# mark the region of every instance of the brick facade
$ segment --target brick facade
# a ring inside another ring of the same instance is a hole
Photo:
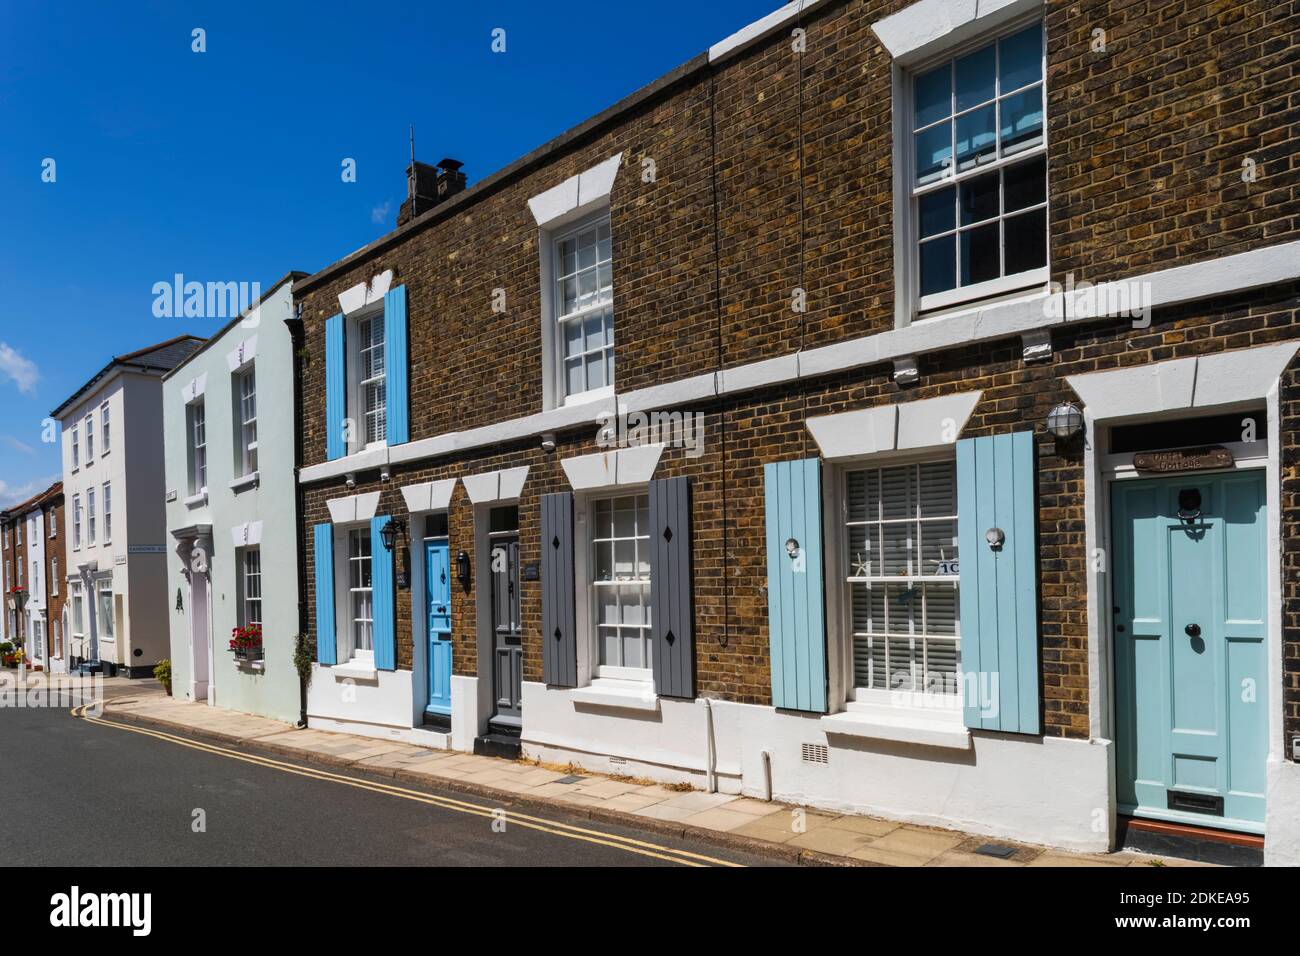
[[[805,18],[807,53],[795,53],[784,31],[716,67],[695,61],[639,97],[298,286],[306,346],[300,357],[304,466],[325,461],[324,320],[339,311],[338,293],[390,268],[409,294],[411,441],[543,412],[538,232],[526,200],[622,151],[624,161],[611,196],[618,390],[639,389],[890,330],[894,327],[891,61],[869,26],[906,3],[850,0],[826,4]],[[1300,238],[1300,188],[1297,184],[1300,8],[1267,2],[1053,2],[1047,4],[1050,260],[1053,279],[1108,280]],[[1034,428],[1038,435],[1043,729],[1052,737],[1087,738],[1089,709],[1082,452],[1056,449],[1041,427],[1048,408],[1074,397],[1064,376],[1292,339],[1299,334],[1300,285],[1293,284],[1155,311],[1149,329],[1114,321],[1080,323],[1055,332],[1050,361],[1026,365],[1019,337],[920,356],[920,383],[900,389],[886,363],[685,406],[706,415],[705,453],[696,459],[668,448],[654,476],[689,475],[693,480],[697,694],[741,703],[770,704],[762,464],[816,454],[806,417],[979,389],[985,392],[962,437]],[[387,483],[373,470],[303,486],[303,571],[308,627],[314,632],[314,570],[309,528],[328,519],[327,499],[380,491],[380,513],[404,514],[401,485],[529,465],[520,506],[522,561],[539,561],[539,496],[568,488],[559,460],[598,451],[594,424],[562,432],[548,454],[536,437],[392,468]],[[1297,473],[1297,371],[1283,376],[1281,435],[1283,483],[1286,733],[1300,734],[1300,479]],[[453,587],[454,670],[478,674],[475,594]],[[540,588],[524,583],[525,681],[541,680]],[[448,513],[452,551],[474,552],[473,508],[458,484]],[[412,666],[410,591],[398,591],[397,667]],[[508,312],[491,312],[493,289],[506,289]],[[1106,30],[1106,53],[1091,50],[1095,28]],[[1257,163],[1258,181],[1241,180],[1245,160]],[[792,295],[807,290],[807,312],[792,310]],[[644,160],[654,160],[654,182],[643,181]]]

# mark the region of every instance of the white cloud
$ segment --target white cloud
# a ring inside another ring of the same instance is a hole
[[[10,435],[0,435],[0,442],[25,455],[31,455],[35,454],[35,448]]]
[[[391,208],[391,201],[385,201],[382,205],[373,207],[371,211],[371,218],[373,223],[378,224],[384,224],[387,222]]]
[[[60,475],[52,475],[31,480],[20,485],[12,486],[0,479],[0,509],[8,508],[21,503],[50,487],[54,483],[59,480]]]
[[[12,380],[20,391],[25,394],[33,394],[39,377],[39,373],[36,365],[5,343],[0,341],[0,376]]]

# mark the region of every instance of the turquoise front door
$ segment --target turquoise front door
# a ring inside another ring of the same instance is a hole
[[[1117,733],[1117,789],[1121,813],[1262,833],[1264,819],[1268,697],[1266,643],[1266,503],[1263,471],[1241,471],[1223,474],[1115,482],[1112,487],[1114,571],[1113,582]]]
[[[428,678],[429,696],[426,712],[437,715],[451,715],[450,679],[452,668],[451,622],[451,572],[449,560],[449,547],[447,541],[428,541],[426,545],[425,563],[427,580],[426,603],[428,614]]]

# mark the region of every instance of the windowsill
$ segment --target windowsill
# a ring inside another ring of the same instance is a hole
[[[958,706],[949,706],[929,708],[870,702],[850,702],[844,712],[820,717],[820,726],[826,733],[968,751],[971,747],[971,732],[964,726],[962,709]]]
[[[202,491],[192,496],[185,498],[183,504],[188,508],[193,509],[207,504],[208,498],[208,491],[206,486]]]
[[[597,389],[592,389],[588,391],[564,397],[563,406],[569,406],[582,405],[614,397],[614,386],[608,386]]]
[[[917,320],[923,320],[926,313],[972,304],[983,299],[1044,286],[1050,281],[1050,270],[1046,267],[926,296],[919,297]]]
[[[338,680],[344,680],[348,679],[373,681],[377,680],[378,673],[371,660],[354,658],[343,664],[338,664],[330,666],[330,673]]]
[[[589,686],[572,690],[568,693],[573,703],[645,712],[657,712],[659,708],[659,701],[652,681],[638,681],[607,678],[596,678]]]
[[[260,481],[260,472],[256,470],[229,482],[229,488],[233,491],[238,492],[248,488],[258,486]]]

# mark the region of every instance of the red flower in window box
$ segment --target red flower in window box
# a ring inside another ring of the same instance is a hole
[[[232,631],[232,636],[228,647],[238,658],[253,660],[261,658],[263,641],[261,624],[251,624],[235,627]]]

